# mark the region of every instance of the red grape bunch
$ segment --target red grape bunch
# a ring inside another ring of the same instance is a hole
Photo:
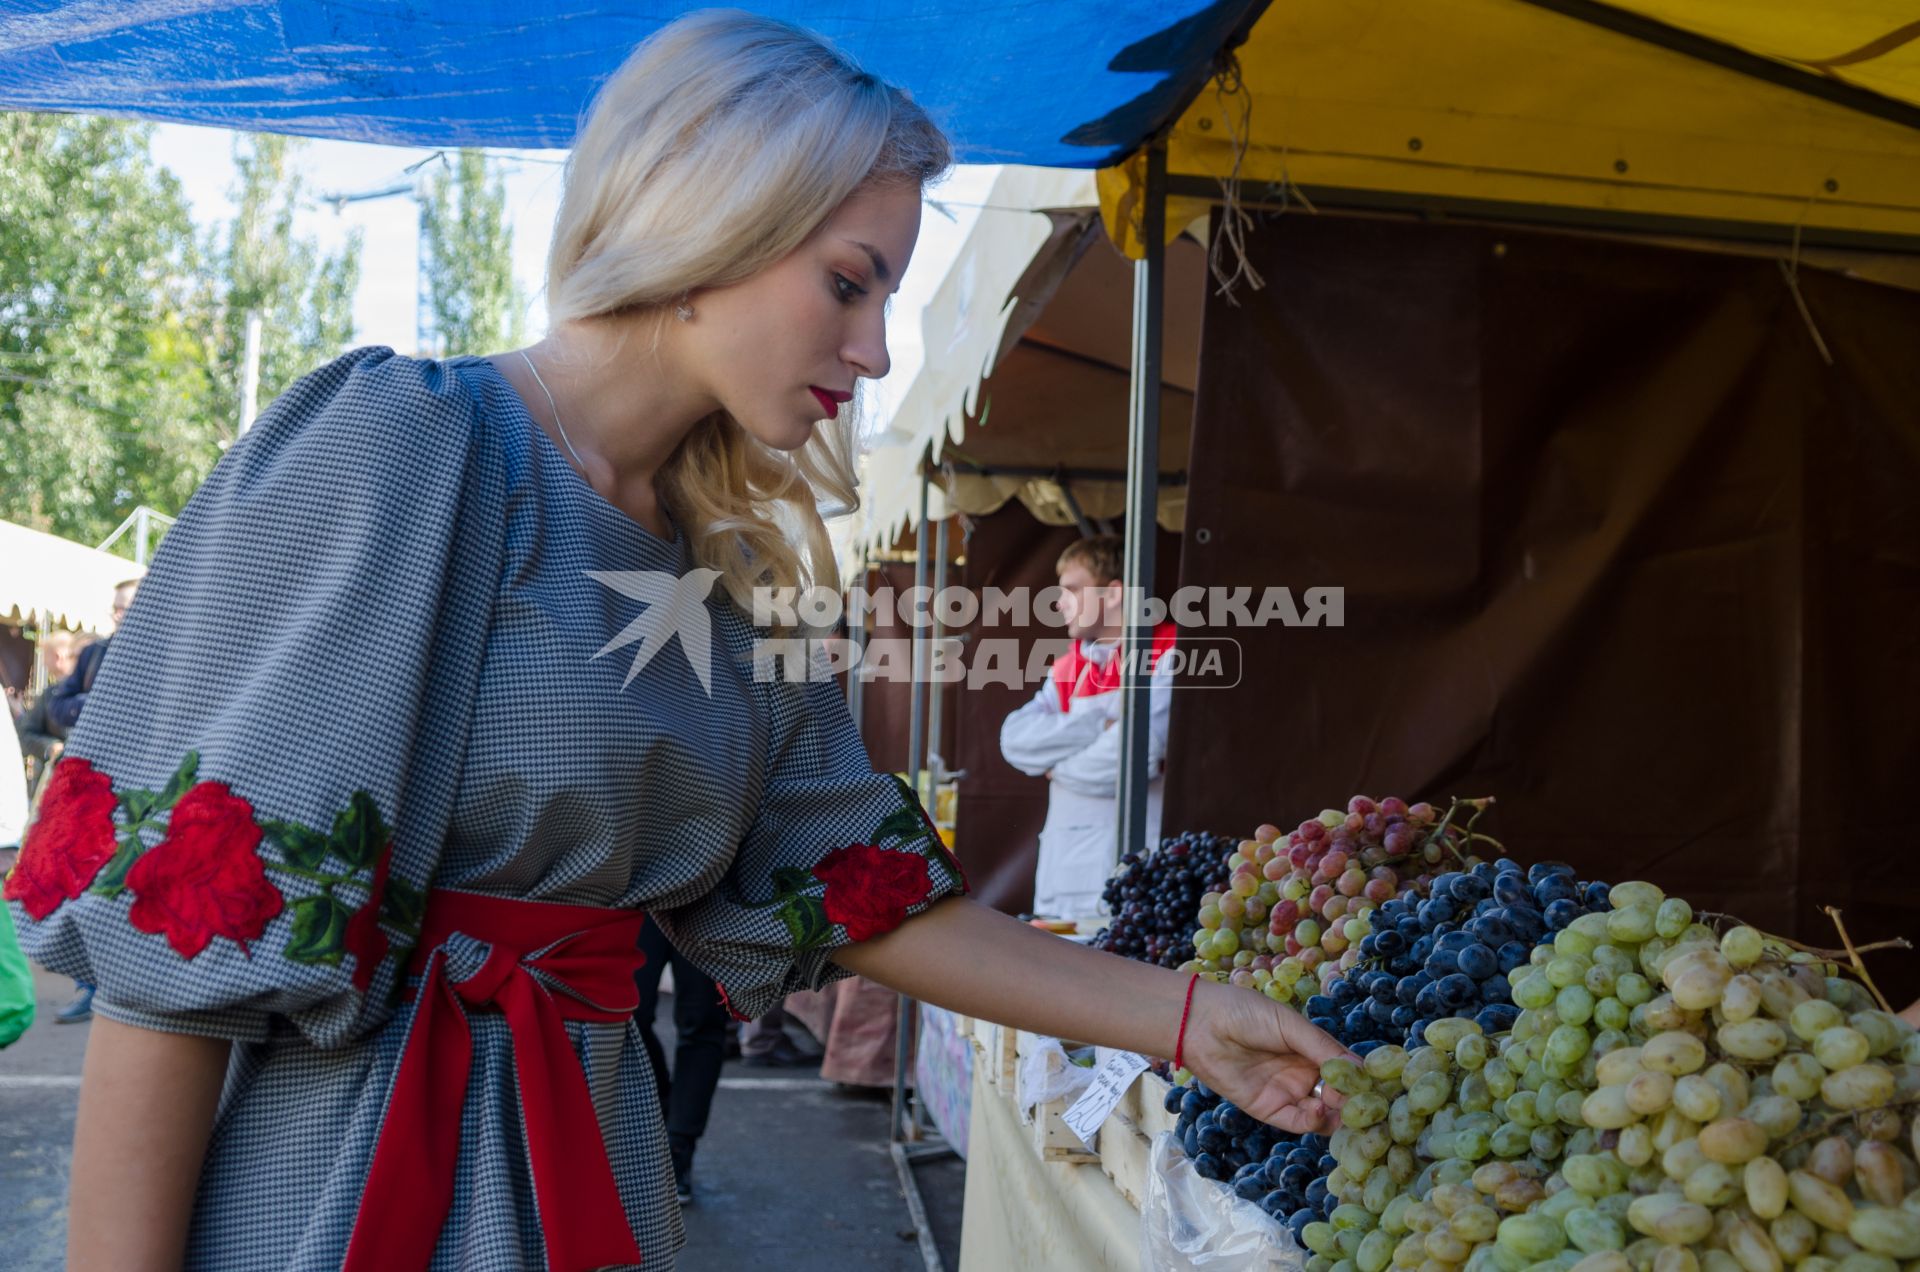
[[[1264,825],[1227,860],[1230,873],[1226,888],[1203,896],[1187,968],[1205,971],[1283,1002],[1304,1002],[1360,959],[1359,942],[1371,933],[1374,909],[1397,896],[1424,896],[1435,874],[1472,860],[1466,850],[1474,837],[1466,817],[1476,816],[1491,800],[1457,801],[1444,815],[1431,804],[1353,796],[1344,812],[1332,808],[1284,833],[1276,826]]]

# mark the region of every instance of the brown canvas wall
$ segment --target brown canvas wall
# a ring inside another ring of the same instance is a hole
[[[1603,878],[1649,877],[1699,903],[1826,943],[1818,903],[1842,905],[1857,936],[1913,933],[1920,894],[1906,841],[1907,805],[1920,780],[1920,297],[1807,270],[1800,277],[1807,305],[1835,360],[1827,367],[1775,262],[1490,229],[1287,216],[1248,241],[1266,291],[1208,301],[1181,583],[1345,587],[1344,628],[1242,630],[1248,674],[1239,690],[1182,695],[1174,711],[1166,825],[1246,833],[1263,819],[1291,823],[1351,794],[1497,795],[1496,831],[1527,859],[1564,858]],[[1905,988],[1920,993],[1915,959],[1892,955],[1877,964]]]

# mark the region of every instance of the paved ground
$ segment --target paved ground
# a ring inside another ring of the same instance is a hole
[[[840,1272],[845,1269],[918,1272],[923,1266],[886,1144],[887,1102],[843,1094],[808,1070],[760,1070],[729,1063],[696,1164],[696,1204],[684,1216],[690,1239],[679,1266],[689,1272],[714,1272],[746,1266],[780,1266],[784,1272]],[[56,1272],[62,1265],[69,1148],[87,1025],[54,1025],[51,1013],[71,995],[70,981],[40,973],[40,1019],[20,1042],[0,1054],[0,1196],[6,1199],[7,1219],[0,1226],[0,1267],[13,1272]],[[916,1175],[947,1269],[957,1268],[965,1166],[952,1158],[916,1166]],[[818,1050],[796,1028],[796,1041],[809,1050]]]

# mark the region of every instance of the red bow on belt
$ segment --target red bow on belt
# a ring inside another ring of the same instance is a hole
[[[629,1019],[639,1004],[634,974],[645,962],[636,945],[645,919],[639,912],[550,904],[439,890],[429,895],[424,928],[410,970],[424,977],[342,1272],[385,1272],[428,1268],[452,1202],[461,1118],[473,1058],[468,1008],[500,1010],[509,1027],[535,1195],[551,1272],[578,1272],[642,1262],[625,1213],[581,1063],[563,1025],[567,1021],[620,1022]],[[444,945],[456,932],[493,947],[480,970],[462,981],[448,979]]]

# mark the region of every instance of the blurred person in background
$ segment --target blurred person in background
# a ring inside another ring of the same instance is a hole
[[[9,911],[0,905],[0,1048],[12,1044],[31,1026],[35,1012],[35,994],[32,970],[19,946]],[[10,727],[0,730],[0,876],[10,871],[29,820],[28,797],[24,764],[16,732]]]
[[[63,744],[79,722],[111,642],[111,635],[84,645],[73,658],[70,671],[48,690],[31,714],[31,724],[39,740],[47,737]],[[75,996],[53,1014],[54,1022],[62,1024],[84,1023],[92,1019],[95,984],[78,980]],[[116,630],[124,621],[137,593],[139,579],[128,579],[115,586],[112,615]],[[51,768],[51,756],[44,756],[47,770]]]
[[[93,642],[79,652],[71,672],[47,693],[47,719],[54,735],[64,740],[78,723],[111,641],[110,635]],[[134,600],[139,584],[139,579],[128,579],[115,587],[112,611],[115,628],[123,622]]]
[[[1085,918],[1100,913],[1100,893],[1117,860],[1119,779],[1122,755],[1120,654],[1126,626],[1123,590],[1123,539],[1115,534],[1087,537],[1065,548],[1055,564],[1070,648],[1051,665],[1049,677],[1031,700],[1006,718],[1001,733],[1002,754],[1011,766],[1049,782],[1048,809],[1040,837],[1032,913],[1048,918]],[[1161,657],[1174,644],[1175,626],[1168,620],[1155,629],[1149,659],[1149,767],[1146,844],[1158,842],[1174,665]]]
[[[658,923],[647,922],[639,940],[646,963],[634,974],[641,998],[633,1018],[650,1062],[666,1127],[677,1198],[683,1206],[692,1202],[691,1174],[696,1147],[707,1126],[728,1043],[729,1012],[717,982],[672,947]],[[670,965],[673,973],[673,1010],[676,1044],[671,1074],[654,1028],[663,974]]]

